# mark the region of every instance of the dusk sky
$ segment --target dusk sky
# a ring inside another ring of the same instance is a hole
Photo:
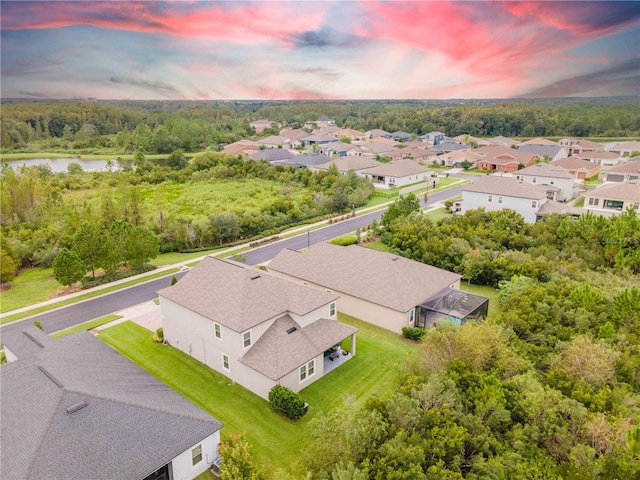
[[[104,99],[416,99],[640,95],[640,2],[585,1],[495,2],[397,1],[343,2],[275,1],[227,2],[77,1],[79,2],[1,1],[1,97],[54,98],[94,97]]]

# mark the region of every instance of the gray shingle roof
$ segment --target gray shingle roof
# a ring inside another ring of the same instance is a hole
[[[525,144],[521,144],[523,145],[518,146],[518,151],[527,152],[532,153],[542,158],[543,156],[547,155],[552,158],[556,156],[560,151],[563,147],[551,145]]]
[[[274,380],[278,380],[287,374],[321,353],[327,350],[358,331],[358,329],[330,319],[320,319],[303,328],[287,314],[274,322],[247,353],[239,361]],[[295,331],[289,334],[287,330],[296,327]]]
[[[598,165],[583,159],[573,156],[572,157],[568,157],[551,162],[551,164],[567,169],[571,170],[576,169],[583,169],[589,171],[600,167]]]
[[[396,161],[384,164],[380,164],[374,167],[363,170],[362,173],[373,175],[401,177],[420,174],[426,174],[427,172],[426,168],[418,164],[412,160],[396,160]]]
[[[460,275],[399,256],[354,245],[345,247],[327,243],[318,243],[303,253],[286,249],[282,250],[268,265],[269,269],[296,277],[350,295],[402,312],[406,312],[460,279]]]
[[[159,291],[159,295],[187,308],[237,332],[242,332],[265,321],[290,312],[300,315],[304,315],[337,299],[337,296],[271,275],[266,272],[232,262],[211,257],[205,257],[198,265],[174,285]]]
[[[466,185],[462,188],[462,191],[500,195],[519,198],[536,199],[546,198],[547,186],[529,184],[525,182],[520,182],[514,178],[510,177],[488,176],[484,176],[479,179],[477,183]]]
[[[554,165],[545,163],[538,163],[517,171],[515,175],[526,175],[543,177],[572,179],[575,177],[565,169],[559,166]]]
[[[147,476],[222,427],[221,423],[138,367],[87,332],[81,332],[48,343],[44,349],[0,368],[2,387],[0,394],[1,430],[0,478],[13,480],[22,479],[141,479]],[[73,413],[67,413],[67,408],[87,404]],[[27,331],[31,334],[35,328],[29,327]]]
[[[610,200],[614,200],[632,202],[640,202],[640,180],[632,180],[628,182],[619,182],[612,184],[606,184],[601,186],[585,195],[585,199],[592,197],[597,198],[605,198]]]
[[[381,163],[369,157],[349,156],[344,156],[333,159],[329,162],[317,166],[318,169],[330,169],[331,164],[335,164],[337,168],[340,172],[346,172],[350,170],[361,170],[379,165]]]
[[[622,173],[635,174],[640,173],[640,162],[634,161],[630,161],[628,162],[624,162],[610,168],[606,173]]]
[[[286,160],[290,159],[295,156],[285,148],[277,148],[273,149],[269,148],[270,149],[265,149],[249,155],[250,158],[254,160],[265,160],[270,161]]]

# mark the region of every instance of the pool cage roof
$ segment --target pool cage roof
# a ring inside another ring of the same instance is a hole
[[[425,310],[439,314],[442,316],[458,318],[462,321],[483,317],[487,315],[489,298],[455,289],[449,288],[439,293],[422,303],[420,307]]]

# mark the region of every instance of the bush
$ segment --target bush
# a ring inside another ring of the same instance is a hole
[[[162,343],[164,342],[163,329],[162,327],[156,330],[156,332],[153,336],[153,341],[157,343]]]
[[[331,243],[342,246],[347,246],[355,244],[359,243],[358,242],[358,238],[355,236],[352,237],[350,236],[348,237],[340,237],[335,239],[330,242]]]
[[[402,327],[402,335],[406,338],[411,339],[417,341],[421,341],[426,334],[426,329],[422,327],[414,327],[416,328],[408,327]]]
[[[275,385],[269,393],[268,397],[270,405],[274,411],[291,419],[296,420],[302,417],[306,412],[305,403],[299,395],[288,388],[281,385]]]
[[[82,288],[86,289],[126,278],[150,271],[156,268],[156,267],[150,264],[144,264],[143,266],[109,275],[98,276],[94,278],[88,277],[82,279]]]

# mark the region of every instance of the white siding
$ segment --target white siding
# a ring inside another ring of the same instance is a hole
[[[560,189],[557,194],[554,200],[560,201],[571,200],[574,196],[574,179],[572,178],[567,179],[565,178],[542,177],[533,175],[521,174],[515,171],[514,176],[519,177],[525,182],[529,184],[540,185],[552,185]]]
[[[488,211],[494,211],[501,210],[505,208],[509,208],[516,211],[524,217],[525,222],[530,223],[535,223],[536,219],[536,213],[542,204],[546,203],[547,199],[546,197],[536,200],[536,207],[532,206],[532,199],[527,199],[495,194],[492,195],[484,193],[462,191],[462,204],[461,215],[467,211],[479,208],[483,208]],[[502,196],[503,200],[502,203],[498,203],[498,196]],[[492,196],[492,201],[489,203],[489,196]]]
[[[220,439],[219,430],[213,434],[176,457],[172,460],[171,464],[173,480],[192,480],[210,467],[212,462],[218,457],[218,446]],[[192,465],[192,449],[198,445],[202,445],[202,461],[195,465]]]

